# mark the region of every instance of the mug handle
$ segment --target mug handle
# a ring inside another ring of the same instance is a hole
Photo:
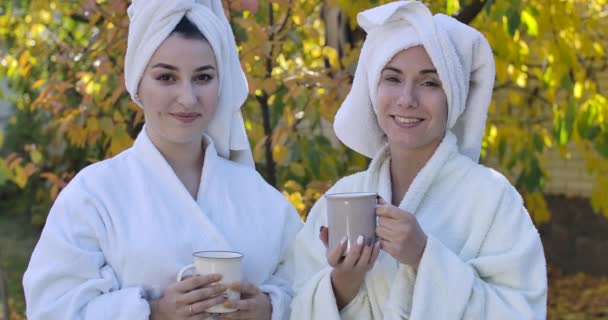
[[[190,264],[180,269],[180,270],[177,276],[177,282],[183,281],[182,280],[184,274],[187,270],[195,268],[195,266],[194,264]]]

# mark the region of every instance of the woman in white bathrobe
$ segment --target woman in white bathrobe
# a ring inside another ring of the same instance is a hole
[[[477,31],[445,15],[432,15],[421,2],[397,1],[358,14],[358,22],[367,33],[350,93],[336,115],[334,127],[339,139],[352,149],[373,159],[368,169],[339,180],[327,193],[358,192],[375,192],[379,194],[377,240],[363,238],[351,239],[351,248],[343,259],[346,243],[332,251],[326,250],[328,234],[325,199],[321,199],[312,208],[305,225],[296,238],[296,293],[292,305],[292,319],[437,319],[545,319],[547,291],[546,268],[541,241],[518,193],[501,174],[477,163],[494,81],[494,66],[492,52],[485,38]]]
[[[89,166],[78,173],[58,197],[52,208],[23,280],[28,319],[202,319],[210,317],[204,310],[218,304],[232,304],[238,311],[225,315],[224,319],[288,319],[292,292],[287,276],[292,272],[284,262],[302,222],[293,207],[254,170],[251,153],[239,108],[247,96],[247,83],[238,59],[234,38],[219,1],[186,1],[140,0],[132,2],[128,12],[131,20],[125,66],[126,86],[132,97],[144,109],[145,125],[132,147],[112,158]],[[176,283],[176,275],[181,268],[192,262],[194,251],[229,250],[243,253],[244,282],[239,285],[241,301],[225,301],[226,285],[220,283],[217,273],[194,276]]]

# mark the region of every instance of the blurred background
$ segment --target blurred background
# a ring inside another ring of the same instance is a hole
[[[530,213],[540,231],[549,265],[549,319],[608,319],[608,55],[608,4],[606,0],[440,0],[426,2],[434,12],[446,13],[480,30],[488,39],[495,53],[497,79],[484,140],[481,162],[504,173],[522,194]],[[86,165],[110,157],[129,147],[142,126],[143,114],[127,95],[122,74],[128,25],[127,0],[2,0],[0,7],[0,319],[25,319],[21,278],[54,198],[76,173]],[[366,168],[369,161],[338,143],[331,126],[335,112],[349,90],[364,34],[356,25],[356,12],[390,1],[376,0],[273,0],[223,0],[238,43],[242,65],[248,77],[250,94],[243,111],[258,171],[293,203],[304,220],[311,205],[340,177]]]

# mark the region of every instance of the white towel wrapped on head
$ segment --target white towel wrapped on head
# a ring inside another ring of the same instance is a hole
[[[125,61],[125,77],[126,87],[133,100],[139,104],[136,97],[139,84],[149,60],[157,49],[171,33],[179,22],[184,16],[198,28],[208,41],[214,52],[218,68],[219,86],[218,105],[214,116],[206,132],[214,141],[218,154],[223,157],[234,161],[253,166],[253,160],[240,109],[248,94],[248,87],[246,78],[240,63],[233,33],[222,7],[221,0],[134,0],[127,10],[130,20],[127,51]]]
[[[416,1],[397,1],[359,13],[357,17],[359,25],[366,31],[367,37],[363,45],[351,90],[336,115],[334,122],[334,129],[339,139],[352,149],[370,158],[374,156],[386,142],[385,134],[379,126],[375,112],[377,89],[382,69],[400,51],[419,45],[424,47],[436,68],[448,100],[448,119],[447,128],[457,135],[460,152],[478,162],[481,146],[481,142],[493,89],[495,69],[492,51],[484,36],[476,30],[452,18],[442,14],[432,15],[423,3]]]

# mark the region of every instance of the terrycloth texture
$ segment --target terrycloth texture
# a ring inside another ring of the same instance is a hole
[[[150,59],[156,50],[169,35],[184,15],[201,31],[213,49],[218,68],[219,86],[219,95],[217,109],[206,133],[213,139],[219,155],[227,159],[233,160],[253,167],[254,164],[240,108],[246,99],[248,94],[247,80],[241,67],[234,37],[232,30],[222,8],[221,0],[134,0],[127,10],[130,20],[127,50],[125,60],[125,77],[126,87],[133,100],[139,104],[136,96],[139,84],[145,69]]]
[[[394,55],[405,49],[419,45],[423,45],[437,70],[448,100],[448,120],[447,127],[457,136],[460,152],[478,162],[484,128],[493,88],[495,73],[492,51],[483,35],[476,30],[452,18],[442,14],[432,16],[427,7],[419,1],[397,1],[359,13],[357,17],[359,25],[367,32],[367,37],[363,45],[351,90],[335,116],[334,128],[338,138],[350,148],[370,158],[374,156],[386,141],[386,136],[379,126],[375,112],[378,85],[381,71]]]
[[[368,272],[360,291],[352,302],[339,311],[336,306],[330,279],[331,269],[326,262],[325,249],[318,237],[320,226],[327,225],[326,204],[323,198],[315,204],[304,227],[298,235],[294,246],[296,271],[294,286],[297,294],[292,303],[292,319],[300,320],[319,319],[405,319],[418,320],[481,319],[505,320],[518,319],[545,319],[547,292],[546,266],[540,237],[523,205],[521,197],[502,175],[475,162],[459,153],[455,136],[449,131],[435,153],[415,178],[399,207],[414,214],[429,238],[417,274],[409,266],[401,264],[382,250],[372,270]],[[375,156],[367,171],[341,179],[328,193],[345,192],[378,192],[384,199],[391,199],[390,156],[386,144]]]
[[[87,167],[77,175],[61,193],[52,208],[40,239],[34,251],[23,281],[28,319],[130,319],[149,319],[149,305],[145,297],[157,298],[170,283],[174,282],[180,268],[192,262],[192,252],[204,250],[235,250],[244,253],[244,277],[270,295],[273,306],[273,320],[288,319],[289,305],[293,294],[287,276],[293,272],[284,260],[302,223],[297,213],[281,194],[265,183],[258,173],[250,168],[219,157],[210,139],[205,137],[206,146],[205,161],[197,199],[194,200],[159,152],[150,141],[146,133],[142,130],[133,147],[113,158]]]

